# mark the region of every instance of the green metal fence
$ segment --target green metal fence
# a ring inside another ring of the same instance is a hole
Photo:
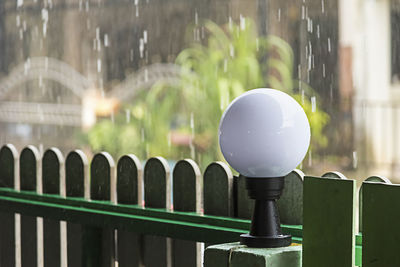
[[[221,162],[211,163],[202,174],[194,161],[188,159],[177,162],[172,173],[165,159],[158,157],[149,159],[142,169],[141,162],[133,155],[125,155],[116,163],[107,152],[96,154],[90,163],[83,152],[78,150],[70,152],[65,159],[57,148],[50,148],[42,156],[34,146],[28,146],[19,153],[12,145],[4,145],[0,151],[0,266],[117,266],[185,266],[201,266],[202,243],[208,244],[225,243],[239,240],[239,235],[249,230],[252,205],[245,190],[244,177],[234,177],[227,165]],[[284,193],[278,203],[284,232],[292,234],[294,242],[303,243],[303,266],[360,266],[362,261],[364,266],[400,266],[400,256],[396,251],[400,233],[396,224],[400,206],[400,185],[382,184],[388,181],[375,176],[362,186],[362,224],[363,234],[357,234],[356,205],[358,194],[354,180],[350,180],[338,173],[328,173],[322,177],[305,177],[300,171],[296,170],[286,176]]]

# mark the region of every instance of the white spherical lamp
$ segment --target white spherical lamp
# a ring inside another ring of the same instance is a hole
[[[310,126],[306,115],[302,107],[292,97],[285,93],[274,89],[254,89],[247,92],[236,98],[228,107],[221,118],[219,130],[219,140],[222,153],[229,164],[237,171],[241,174],[247,177],[276,177],[285,176],[300,164],[307,152],[310,141]]]
[[[307,152],[310,141],[310,126],[305,112],[295,99],[283,92],[277,90],[266,88],[250,90],[233,100],[224,113],[221,119],[219,129],[219,139],[221,150],[228,163],[246,179],[246,186],[250,198],[255,199],[255,206],[252,219],[250,233],[241,235],[240,242],[250,247],[264,247],[264,248],[289,246],[291,242],[291,236],[282,234],[278,210],[276,203],[284,189],[284,177],[300,164]]]

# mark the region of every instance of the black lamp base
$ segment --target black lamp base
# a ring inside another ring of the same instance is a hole
[[[273,248],[290,246],[292,241],[292,239],[291,235],[287,235],[267,236],[253,236],[249,234],[244,234],[240,235],[240,243],[249,247],[258,248]]]
[[[290,246],[292,240],[291,235],[283,235],[281,229],[279,215],[276,202],[279,198],[284,188],[284,177],[262,178],[252,178],[246,177],[246,186],[250,198],[255,200],[255,205],[251,225],[250,234],[242,234],[240,237],[240,243],[249,247],[262,248],[272,248]]]

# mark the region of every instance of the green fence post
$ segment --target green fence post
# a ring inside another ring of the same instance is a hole
[[[323,178],[306,176],[304,183],[304,191],[303,196],[304,200],[303,213],[303,266],[346,267],[353,267],[355,263],[355,202],[356,190],[355,181],[346,179]]]
[[[66,188],[66,197],[75,197],[89,199],[89,177],[88,160],[85,154],[80,150],[76,150],[69,153],[66,159],[65,164]],[[83,252],[85,248],[82,243],[83,239],[83,225],[76,223],[67,222],[67,260],[68,266],[81,267],[83,262]]]
[[[171,206],[171,184],[170,169],[166,160],[161,157],[155,157],[149,159],[146,163],[144,170],[144,188],[145,206],[151,208],[165,209],[170,210]],[[146,235],[144,239],[144,262],[146,267],[153,267],[164,266],[169,267],[172,265],[171,252],[171,239],[163,237],[150,235]],[[157,252],[157,256],[154,255],[155,251]]]
[[[16,221],[15,217],[20,215],[10,213],[0,212],[0,266],[7,266],[12,267],[16,265],[16,252],[15,233]],[[16,149],[13,145],[9,144],[2,147],[0,151],[0,187],[5,187],[19,189],[19,157],[18,153]]]
[[[400,229],[397,223],[400,219],[400,185],[384,184],[378,183],[364,182],[362,188],[363,192],[362,207],[363,212],[362,216],[363,220],[362,245],[362,267],[385,267],[400,266],[400,255],[398,247],[400,239]]]
[[[60,150],[56,148],[50,148],[44,153],[42,161],[42,171],[43,193],[46,194],[53,194],[60,195],[60,191],[62,180],[65,182],[64,159]],[[60,221],[44,218],[43,221],[43,236],[44,258],[44,267],[61,266],[61,234]]]
[[[90,174],[90,199],[93,200],[108,201],[116,204],[116,185],[115,164],[113,159],[109,153],[106,152],[102,152],[95,155],[91,163]],[[89,249],[91,254],[86,258],[91,260],[90,265],[88,261],[85,266],[96,267],[114,267],[115,263],[115,229],[87,226],[85,230],[86,242],[90,242],[90,244],[84,245],[86,250],[90,246],[94,247]]]
[[[142,185],[143,181],[142,174],[142,166],[139,159],[135,155],[129,154],[130,155],[125,155],[120,158],[117,165],[117,202],[121,204],[138,205],[142,205]],[[120,267],[134,267],[143,265],[143,235],[130,231],[125,231],[121,229],[118,229],[118,262]]]
[[[36,267],[43,259],[43,251],[41,245],[40,247],[41,241],[38,237],[38,226],[41,222],[40,218],[25,215],[21,215],[21,267]],[[35,146],[28,146],[21,151],[20,158],[20,190],[35,192],[40,194],[42,191],[41,157],[39,152]]]
[[[173,206],[175,211],[190,212],[195,212],[200,213],[203,207],[202,196],[203,182],[198,165],[191,159],[177,161],[173,171]],[[194,266],[201,267],[200,243],[183,240],[173,239],[172,244],[172,262],[174,267],[179,267]]]

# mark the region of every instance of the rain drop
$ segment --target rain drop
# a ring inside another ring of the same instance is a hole
[[[105,34],[104,37],[104,45],[105,47],[109,47],[109,41],[108,34]]]
[[[311,98],[312,112],[315,112],[316,110],[316,97],[314,96],[312,97]]]
[[[356,150],[355,152],[354,150],[352,154],[353,156],[353,168],[356,169],[358,164],[358,159]]]
[[[280,23],[281,19],[281,8],[279,8],[278,11],[278,20]]]
[[[129,109],[127,109],[125,110],[126,114],[126,123],[130,123],[130,116],[131,114]]]
[[[101,59],[97,59],[97,72],[100,73],[101,71],[101,66],[102,68],[101,63],[102,65]]]
[[[331,41],[329,37],[328,38],[328,51],[330,54],[331,50]]]

